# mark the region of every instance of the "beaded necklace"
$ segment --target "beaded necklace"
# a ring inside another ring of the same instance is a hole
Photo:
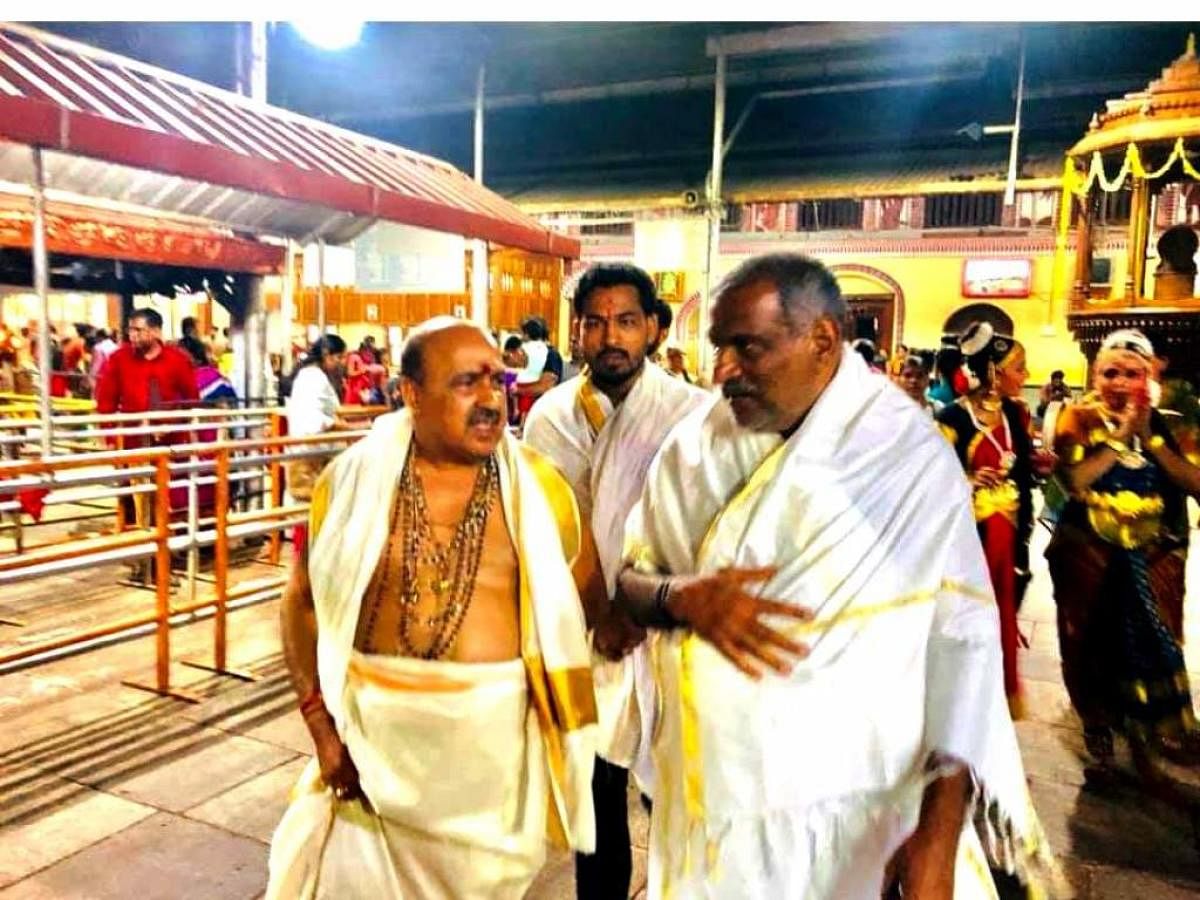
[[[400,476],[382,575],[371,600],[367,629],[367,647],[377,647],[377,618],[386,597],[393,595],[392,584],[395,574],[400,573],[400,613],[396,636],[401,654],[430,660],[443,658],[455,644],[473,597],[488,518],[499,490],[499,470],[494,455],[481,465],[468,504],[448,543],[443,546],[433,535],[423,482],[417,473],[411,449]],[[434,596],[434,613],[421,620],[417,613],[423,590]],[[412,633],[414,624],[419,623],[432,632],[428,642],[419,642]],[[399,565],[394,561],[398,548],[400,552]]]

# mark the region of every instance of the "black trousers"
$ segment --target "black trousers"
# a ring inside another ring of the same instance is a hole
[[[576,891],[578,900],[628,900],[632,875],[632,857],[627,804],[628,770],[611,764],[597,757],[592,784],[596,821],[596,851],[594,855],[575,854]]]

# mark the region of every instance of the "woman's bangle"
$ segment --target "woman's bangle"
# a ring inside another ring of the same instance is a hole
[[[1153,434],[1145,442],[1147,447],[1151,450],[1157,450],[1161,448],[1165,445],[1165,440],[1163,436],[1158,434]]]

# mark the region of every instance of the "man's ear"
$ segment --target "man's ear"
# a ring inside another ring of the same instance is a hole
[[[407,377],[402,376],[400,380],[400,388],[405,407],[409,409],[414,413],[418,411],[419,407],[419,393],[418,386],[414,381]]]
[[[653,352],[654,348],[660,337],[660,329],[657,316],[653,312],[646,315],[646,335],[647,339],[646,350],[647,355]]]
[[[811,330],[811,338],[818,354],[822,356],[831,354],[841,345],[841,334],[838,325],[830,316],[819,316],[813,324]]]

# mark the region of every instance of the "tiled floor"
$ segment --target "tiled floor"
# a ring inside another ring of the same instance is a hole
[[[0,899],[33,898],[252,900],[264,891],[267,842],[308,752],[308,739],[298,715],[279,653],[276,606],[270,603],[233,614],[231,664],[255,671],[260,680],[247,684],[177,664],[172,679],[205,698],[193,706],[120,686],[123,676],[149,677],[153,648],[150,638],[126,643],[0,678]],[[1164,900],[1200,896],[1200,861],[1189,821],[1179,812],[1142,796],[1130,778],[1089,785],[1081,759],[1082,743],[1060,679],[1053,608],[1044,564],[1040,565],[1023,614],[1031,648],[1023,655],[1030,719],[1017,724],[1035,804],[1082,900]],[[552,858],[530,895],[537,900],[563,900],[574,896],[572,864],[565,855]],[[175,632],[176,658],[203,655],[209,648],[212,623],[199,623]],[[644,890],[646,820],[634,801],[635,894]],[[1200,613],[1193,602],[1189,618],[1191,668],[1200,672]],[[1188,582],[1200,588],[1200,573],[1192,566]]]

